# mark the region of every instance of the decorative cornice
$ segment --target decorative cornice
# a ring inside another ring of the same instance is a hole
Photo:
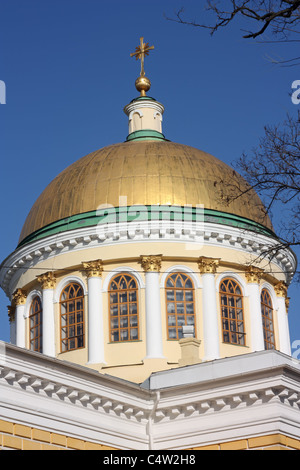
[[[13,294],[13,299],[15,303],[15,305],[25,305],[27,296],[26,292],[23,290],[18,288]]]
[[[218,225],[223,225],[243,230],[243,232],[249,230],[257,234],[263,234],[271,238],[276,238],[273,232],[269,229],[249,219],[224,212],[208,209],[202,209],[190,207],[184,208],[184,219],[182,219],[182,207],[167,206],[164,205],[160,206],[136,206],[137,210],[141,211],[147,223],[152,222],[163,221],[163,217],[167,217],[166,222],[170,220],[170,216],[174,211],[181,214],[179,220],[185,224],[189,221],[193,223],[199,222],[203,229],[203,222],[207,227],[207,224]],[[62,233],[72,230],[80,229],[84,223],[85,228],[91,229],[92,227],[98,231],[103,223],[104,224],[104,231],[107,227],[107,221],[105,216],[104,221],[100,211],[92,211],[81,214],[74,215],[52,223],[27,236],[25,239],[20,242],[19,247],[32,242],[55,234]],[[117,223],[126,222],[126,217],[124,221],[124,211],[130,211],[131,207],[122,207],[107,208],[107,214],[113,213],[113,218]],[[127,220],[129,231],[132,231],[130,226],[134,225],[134,221]]]
[[[86,275],[88,278],[93,277],[102,277],[103,268],[103,264],[102,260],[98,259],[100,260],[96,260],[88,262],[82,262],[82,265]]]
[[[141,255],[140,259],[140,263],[145,272],[160,272],[161,267],[162,255],[155,255],[145,256]]]
[[[56,280],[55,276],[53,272],[48,272],[36,277],[38,281],[42,286],[42,289],[54,289],[56,284]]]
[[[122,449],[184,449],[231,440],[234,434],[236,440],[251,436],[259,429],[259,435],[275,433],[283,429],[296,439],[300,439],[299,420],[300,396],[300,362],[276,351],[263,351],[182,368],[154,373],[142,384],[136,384],[80,366],[20,348],[10,344],[2,343],[5,347],[0,348],[0,393],[7,420],[18,422],[24,421],[24,414],[29,425],[64,434],[95,442],[99,439],[108,445]]]
[[[275,292],[277,297],[287,297],[287,286],[285,282],[283,281],[279,281],[274,287]]]
[[[248,266],[246,269],[245,276],[248,283],[259,283],[263,275],[264,271],[263,269],[253,266]]]
[[[132,117],[132,113],[141,108],[147,108],[154,109],[163,115],[164,111],[164,106],[159,102],[155,100],[151,99],[147,100],[134,100],[124,107],[124,111],[126,115],[128,115],[129,119],[133,118]]]
[[[195,243],[195,247],[200,244],[210,247],[221,247],[239,251],[247,255],[255,255],[256,259],[265,252],[266,246],[276,249],[278,244],[277,240],[258,233],[208,222],[204,224],[190,223],[184,223],[184,228],[181,222],[172,221],[172,231],[163,221],[159,224],[155,221],[145,221],[133,222],[129,225],[120,223],[116,227],[116,224],[109,224],[105,227],[82,227],[81,229],[71,230],[35,241],[27,245],[21,246],[5,259],[0,267],[0,286],[10,298],[22,274],[39,263],[57,256],[73,251],[79,251],[86,248],[96,248],[126,243],[147,242],[158,239],[162,242],[174,241],[187,244],[189,251]],[[296,258],[291,250],[283,249],[277,252],[272,260],[278,269],[286,273],[286,283],[290,284],[296,268]]]
[[[201,274],[208,274],[206,273],[215,274],[216,272],[216,270],[219,265],[220,259],[214,258],[204,257],[200,257],[198,260],[198,266]]]
[[[40,369],[40,375],[36,375],[32,370],[12,367],[8,364],[0,365],[0,388],[2,383],[11,387],[11,392],[21,390],[25,397],[26,392],[35,393],[36,397],[47,398],[47,410],[49,406],[49,399],[53,401],[53,408],[57,402],[64,402],[66,406],[73,403],[78,411],[89,409],[90,413],[94,411],[104,416],[108,414],[120,419],[119,424],[127,422],[146,422],[152,414],[154,424],[161,422],[178,422],[187,417],[195,419],[194,424],[198,422],[199,417],[209,414],[211,419],[223,412],[227,414],[240,408],[253,407],[253,410],[265,403],[279,403],[293,409],[295,413],[299,414],[300,398],[299,383],[289,382],[280,384],[276,381],[270,381],[270,376],[265,382],[261,380],[254,388],[250,378],[247,384],[234,383],[230,386],[225,388],[209,388],[207,393],[191,384],[188,388],[190,393],[177,386],[178,394],[174,391],[174,397],[169,398],[161,396],[161,400],[156,404],[153,394],[149,391],[144,390],[143,397],[133,402],[129,389],[124,395],[116,388],[121,383],[116,379],[109,388],[109,383],[98,388],[93,381],[88,388],[85,383],[80,387],[80,382],[73,380],[72,371],[58,374],[55,381],[55,370],[51,371],[51,378],[41,374],[44,369]],[[166,393],[170,396],[171,387]],[[281,366],[278,371],[282,372]]]

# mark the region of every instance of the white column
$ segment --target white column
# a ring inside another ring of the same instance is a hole
[[[8,306],[8,312],[10,327],[10,343],[12,344],[16,344],[16,314],[15,310],[12,306]]]
[[[251,348],[253,352],[260,351],[265,349],[264,341],[263,328],[261,306],[260,289],[259,284],[263,271],[260,269],[252,266],[248,268],[248,269],[245,275],[248,282],[249,304],[250,319],[251,331]]]
[[[163,352],[162,331],[161,306],[160,297],[159,274],[160,272],[162,255],[152,256],[142,256],[140,261],[145,272],[145,281],[146,285],[145,292],[146,316],[146,355],[145,359],[160,358],[164,358]]]
[[[217,359],[220,357],[219,346],[220,339],[219,338],[218,315],[216,298],[215,275],[216,269],[220,260],[211,258],[201,257],[199,260],[198,264],[202,277],[203,291],[202,296],[203,300],[202,304],[203,308],[203,339],[205,355],[206,356],[202,359],[206,361]]]
[[[56,353],[55,348],[55,332],[54,309],[54,290],[56,282],[54,274],[51,271],[37,277],[42,286],[42,353],[51,357],[55,357]]]
[[[15,303],[16,307],[15,313],[16,329],[16,345],[20,347],[25,348],[26,341],[25,340],[25,311],[26,295],[24,291],[18,288],[13,295],[13,299]]]
[[[88,363],[91,364],[96,363],[105,364],[104,338],[103,317],[102,281],[102,277],[103,265],[101,260],[89,262],[83,264],[88,280]]]
[[[277,315],[278,326],[279,336],[279,350],[283,353],[288,354],[286,355],[291,355],[290,335],[289,333],[288,316],[286,306],[286,301],[287,289],[285,283],[280,282],[275,286],[275,290],[277,297],[277,302],[278,306]]]

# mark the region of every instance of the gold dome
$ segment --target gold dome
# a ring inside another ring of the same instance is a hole
[[[34,204],[25,222],[20,237],[20,242],[33,233],[49,224],[75,215],[97,210],[100,206],[105,204],[120,207],[120,196],[127,197],[127,206],[138,205],[158,205],[195,206],[201,204],[207,209],[225,212],[249,219],[272,229],[271,223],[262,210],[262,204],[256,193],[252,190],[243,197],[238,198],[228,205],[221,189],[230,183],[237,184],[241,189],[246,188],[246,182],[227,165],[210,154],[189,146],[165,141],[146,140],[121,143],[106,147],[91,153],[75,162],[58,175],[46,188]]]

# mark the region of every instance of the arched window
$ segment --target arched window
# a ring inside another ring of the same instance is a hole
[[[245,333],[243,309],[243,298],[241,289],[238,283],[232,279],[228,278],[222,281],[220,285],[220,295],[221,313],[223,337],[223,342],[238,345],[245,345]]]
[[[267,289],[263,289],[261,293],[261,305],[262,319],[264,339],[265,349],[275,349],[274,325],[273,322],[273,307],[271,297]]]
[[[186,325],[195,327],[195,314],[194,291],[194,286],[190,277],[183,273],[178,273],[178,272],[169,275],[166,280],[165,288],[166,290],[166,301],[167,319],[168,339],[179,339],[183,337],[182,326]]]
[[[118,274],[111,281],[108,289],[109,295],[110,334],[111,342],[134,341],[139,339],[139,323],[138,318],[139,314],[138,303],[138,290],[137,283],[134,277],[129,274]]]
[[[33,298],[31,303],[29,315],[30,340],[30,350],[40,352],[42,352],[42,306],[40,298],[37,296]]]
[[[61,351],[63,352],[84,347],[84,295],[82,286],[79,284],[74,282],[67,285],[62,292],[60,298],[60,307],[61,329]]]

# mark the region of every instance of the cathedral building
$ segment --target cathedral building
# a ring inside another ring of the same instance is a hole
[[[141,39],[140,45],[132,55],[141,60],[141,73],[135,84],[140,95],[123,108],[128,120],[128,135],[125,141],[95,151],[75,162],[56,177],[46,188],[34,204],[24,224],[16,250],[3,261],[0,267],[0,284],[10,300],[11,343],[0,343],[0,447],[19,449],[197,450],[206,449],[300,449],[300,362],[291,357],[287,289],[296,269],[296,257],[289,248],[281,248],[271,223],[258,196],[239,175],[219,159],[198,149],[169,141],[162,128],[164,105],[148,95],[151,84],[145,74],[144,59],[152,48]]]

